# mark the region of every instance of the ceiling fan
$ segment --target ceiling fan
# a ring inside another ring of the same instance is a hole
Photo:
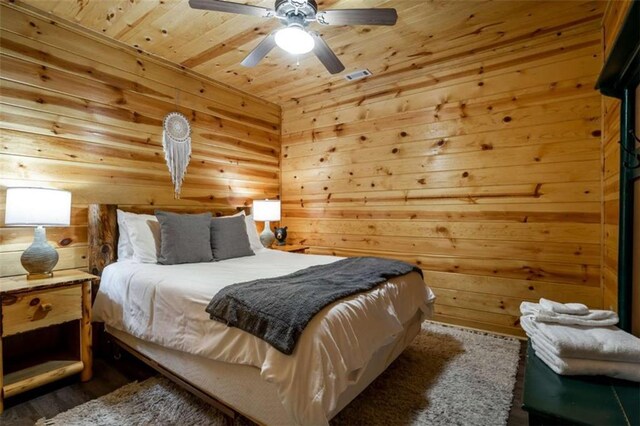
[[[273,10],[259,6],[250,5],[220,0],[188,0],[191,8],[279,19],[287,27],[276,30],[268,35],[245,57],[241,64],[246,67],[256,66],[276,45],[290,53],[298,55],[312,51],[331,74],[341,73],[346,68],[317,32],[307,30],[308,24],[314,21],[324,25],[395,25],[397,18],[397,11],[391,8],[371,9],[351,9],[318,11],[316,0],[275,0],[275,6]]]

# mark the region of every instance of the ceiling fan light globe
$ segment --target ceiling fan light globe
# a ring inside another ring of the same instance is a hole
[[[292,54],[304,54],[313,50],[315,43],[312,37],[303,29],[296,26],[289,26],[291,27],[284,28],[278,31],[275,35],[275,42],[280,48]]]

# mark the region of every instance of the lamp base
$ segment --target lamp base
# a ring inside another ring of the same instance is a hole
[[[23,267],[28,272],[27,279],[31,280],[36,279],[49,278],[53,276],[53,270],[58,262],[59,257],[57,251],[47,241],[45,228],[41,226],[35,227],[34,240],[31,246],[26,249],[21,256],[20,260]]]
[[[264,229],[262,233],[260,235],[260,240],[263,246],[267,248],[271,247],[271,246],[275,240],[275,236],[273,232],[271,230],[269,221],[265,221],[264,224]]]
[[[28,279],[26,280],[36,280],[48,278],[52,278],[54,274],[53,275],[53,271],[48,273],[28,273],[26,278]]]

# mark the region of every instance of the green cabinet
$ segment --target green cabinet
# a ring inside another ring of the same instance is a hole
[[[617,425],[640,426],[640,383],[619,380],[602,376],[562,376],[555,373],[538,358],[529,343],[527,353],[523,397],[523,407],[529,414],[529,425],[601,425],[612,426]]]

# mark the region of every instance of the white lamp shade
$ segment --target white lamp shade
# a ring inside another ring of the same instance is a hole
[[[6,194],[6,201],[5,224],[9,226],[69,226],[70,222],[71,206],[71,193],[67,191],[52,189],[40,188],[8,188]]]
[[[280,212],[281,204],[279,200],[253,200],[253,217],[255,221],[279,221],[281,216]]]

